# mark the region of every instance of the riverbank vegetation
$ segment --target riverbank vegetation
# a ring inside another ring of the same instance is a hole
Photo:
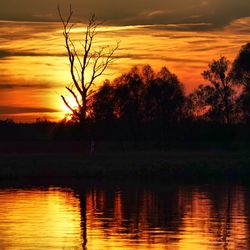
[[[71,112],[66,118],[57,123],[48,121],[44,118],[38,118],[36,122],[31,124],[16,123],[10,120],[0,121],[0,137],[2,141],[21,140],[67,140],[86,141],[90,140],[99,141],[118,141],[124,144],[128,141],[135,145],[143,144],[147,147],[173,148],[178,147],[204,147],[209,146],[213,147],[220,146],[226,147],[243,146],[248,143],[250,136],[249,129],[250,115],[250,42],[242,47],[236,58],[232,64],[224,57],[212,61],[202,73],[204,79],[208,81],[208,85],[201,85],[191,93],[186,94],[184,84],[179,81],[177,76],[164,67],[155,72],[150,65],[138,66],[133,67],[130,71],[111,81],[107,80],[86,99],[86,116],[82,119],[75,115],[79,107],[75,106],[75,112]]]
[[[250,176],[250,163],[248,154],[250,147],[250,43],[243,46],[235,60],[231,63],[224,57],[212,61],[202,73],[204,79],[208,81],[208,85],[201,85],[195,90],[187,95],[183,84],[179,81],[177,76],[165,67],[155,72],[150,65],[138,66],[133,67],[130,71],[111,81],[107,80],[89,96],[86,102],[86,117],[80,121],[76,114],[79,107],[75,107],[76,110],[60,122],[51,122],[39,117],[36,122],[32,124],[16,123],[10,120],[0,121],[0,162],[1,168],[0,177],[53,177],[57,176],[64,177],[70,176],[109,177],[114,176],[147,177],[204,178],[245,177]]]
[[[219,181],[242,181],[249,180],[250,174],[250,157],[247,152],[199,151],[184,150],[161,151],[157,150],[153,151],[146,151],[109,152],[93,154],[48,154],[10,154],[1,155],[0,160],[1,169],[0,174],[0,179],[59,179],[64,180],[72,178],[116,179],[146,179],[151,180],[155,179],[173,181],[204,181],[208,182]]]

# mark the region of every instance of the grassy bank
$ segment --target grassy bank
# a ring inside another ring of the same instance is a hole
[[[31,178],[82,178],[86,177],[97,178],[157,178],[169,180],[185,179],[186,180],[209,180],[232,179],[250,179],[250,155],[246,152],[226,152],[204,151],[139,151],[135,152],[116,152],[114,153],[108,152],[91,155],[87,154],[27,154],[6,154],[0,156],[0,179]]]

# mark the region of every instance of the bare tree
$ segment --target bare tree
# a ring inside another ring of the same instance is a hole
[[[89,96],[93,93],[93,87],[97,78],[103,75],[108,66],[115,60],[113,56],[118,47],[119,43],[117,41],[116,45],[112,48],[109,46],[104,46],[96,48],[94,45],[94,40],[97,34],[97,28],[101,24],[97,22],[95,15],[91,15],[85,29],[83,39],[79,41],[80,47],[79,50],[76,44],[76,41],[73,41],[71,32],[73,27],[76,23],[72,22],[73,12],[71,6],[69,11],[68,18],[64,19],[60,10],[58,5],[58,11],[61,21],[63,25],[63,33],[65,40],[65,45],[70,65],[70,72],[73,83],[71,86],[66,86],[66,88],[75,100],[77,107],[73,107],[62,94],[61,97],[64,103],[71,111],[73,116],[83,125],[86,119],[87,108],[87,104]],[[86,77],[87,72],[90,73],[90,77]]]

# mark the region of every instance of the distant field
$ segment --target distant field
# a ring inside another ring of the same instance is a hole
[[[52,141],[48,140],[42,141],[35,140],[37,141],[4,141],[0,142],[0,155],[7,154],[23,154],[27,155],[34,154],[55,154],[76,153],[86,153],[89,149],[89,144],[91,143],[87,143],[80,141]]]
[[[69,153],[65,152],[56,153],[52,151],[52,153],[36,152],[30,153],[26,152],[20,153],[4,153],[0,154],[0,179],[33,178],[80,178],[85,177],[98,178],[157,178],[171,180],[208,180],[233,179],[250,179],[250,154],[247,152],[217,151],[206,150],[200,151],[183,150],[167,151],[154,151],[150,150],[115,152],[110,151],[91,154],[87,152],[82,153],[78,152],[72,153],[69,149]]]

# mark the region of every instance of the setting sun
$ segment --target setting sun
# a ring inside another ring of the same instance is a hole
[[[65,92],[65,86],[72,86],[69,64],[63,38],[61,22],[54,23],[10,21],[0,21],[0,28],[3,35],[1,43],[2,55],[1,53],[2,62],[0,67],[1,73],[1,106],[6,107],[0,114],[2,118],[13,118],[17,120],[23,120],[33,121],[40,116],[47,116],[53,120],[62,119],[62,112],[68,112],[68,108],[64,105],[60,96]],[[156,70],[165,65],[179,77],[188,93],[204,81],[201,76],[201,72],[211,60],[225,54],[231,61],[236,55],[240,47],[249,40],[249,34],[241,29],[249,27],[250,23],[249,17],[232,21],[224,27],[216,30],[205,30],[201,32],[192,30],[188,31],[182,29],[174,31],[175,26],[164,25],[106,26],[100,27],[95,43],[96,49],[108,44],[112,46],[119,40],[119,47],[115,55],[116,60],[107,70],[104,75],[95,82],[95,86],[101,85],[106,78],[111,80],[130,69],[134,65],[142,65],[150,63]],[[73,32],[73,38],[79,51],[83,48],[80,42],[83,28],[76,28]],[[17,107],[24,108],[42,108],[41,112],[17,112],[9,111]],[[68,97],[71,103],[72,97]],[[18,37],[14,41],[13,37]],[[92,74],[87,71],[87,75]]]
[[[250,0],[244,0],[129,0],[125,1],[77,0],[0,0],[0,201],[0,249],[9,250],[31,249],[44,250],[135,250],[242,250],[250,249],[250,138]]]

